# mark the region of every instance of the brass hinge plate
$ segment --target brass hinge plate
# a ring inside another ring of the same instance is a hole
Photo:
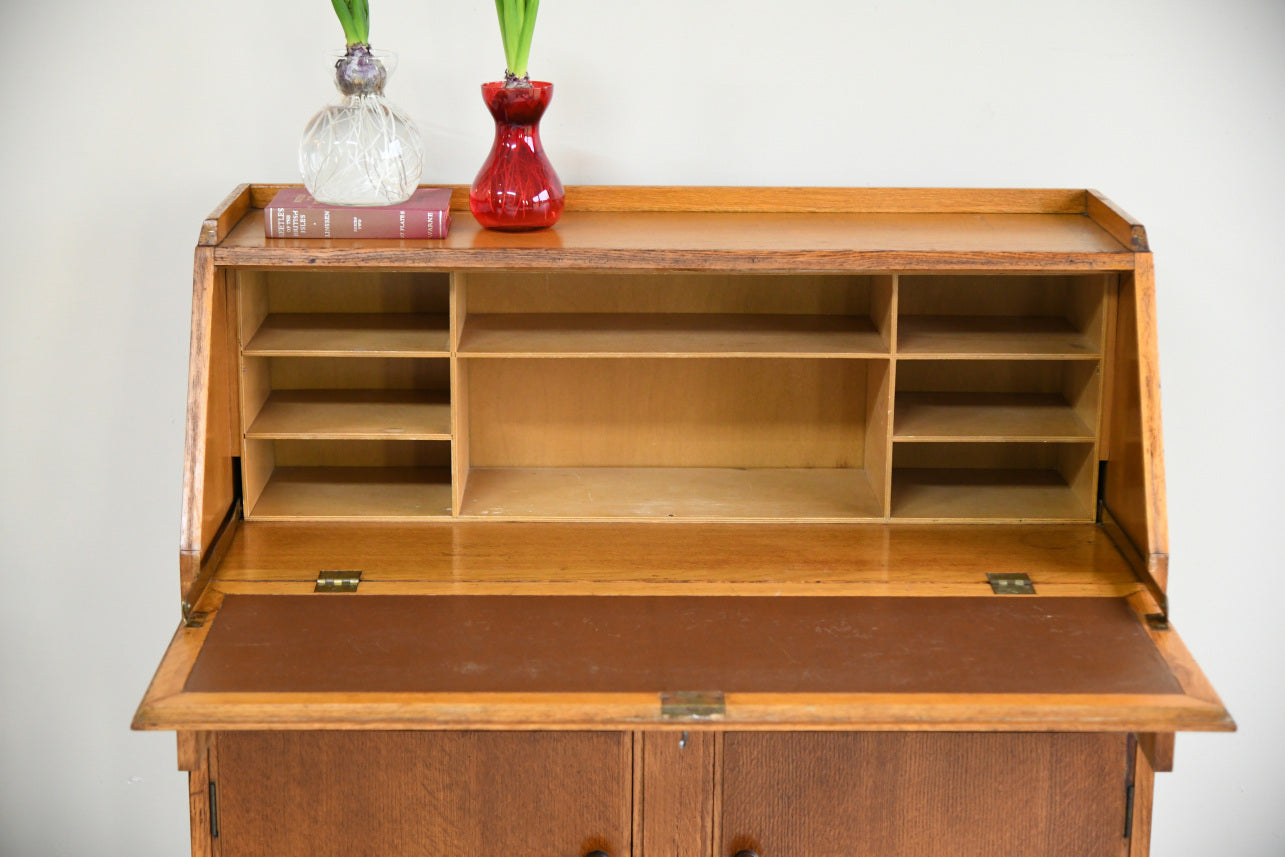
[[[721,718],[725,713],[725,697],[722,691],[680,691],[660,693],[662,719],[681,720],[707,720]]]
[[[994,594],[1003,595],[1035,595],[1034,584],[1026,573],[988,573],[987,578]]]
[[[317,593],[349,593],[357,591],[362,574],[360,570],[324,570],[319,572],[314,590]]]

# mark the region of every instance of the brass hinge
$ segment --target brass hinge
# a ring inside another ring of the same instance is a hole
[[[347,593],[356,592],[363,572],[356,570],[324,570],[319,572],[313,592],[322,593]]]
[[[994,594],[1003,595],[1035,595],[1033,583],[1026,573],[988,573],[987,578]]]
[[[661,717],[666,719],[701,720],[721,718],[725,713],[725,697],[722,691],[706,691],[702,692],[678,691],[678,692],[661,692]]]

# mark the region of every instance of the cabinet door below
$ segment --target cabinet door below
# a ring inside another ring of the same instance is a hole
[[[526,857],[578,857],[599,849],[614,857],[629,857],[631,822],[631,746],[629,733],[367,732],[231,732],[217,737],[218,854],[222,857],[346,857],[369,854],[434,857],[445,855],[522,855]]]
[[[1126,736],[1117,734],[864,733],[730,733],[725,736],[721,832],[717,857],[730,857],[745,849],[764,857],[994,857],[999,854],[1032,857],[1122,857],[1130,843],[1124,837],[1128,769]]]

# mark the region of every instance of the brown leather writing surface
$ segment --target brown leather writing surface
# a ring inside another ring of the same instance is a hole
[[[1180,693],[1179,685],[1123,600],[1100,598],[809,597],[282,595],[231,595],[226,598],[185,686],[191,692],[659,692],[667,690],[719,690],[731,693]]]

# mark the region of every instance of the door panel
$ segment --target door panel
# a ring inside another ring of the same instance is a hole
[[[530,857],[578,857],[599,849],[614,857],[628,857],[630,846],[631,737],[628,733],[354,732],[232,732],[217,738],[219,857],[350,857],[368,854],[434,857],[491,854]]]
[[[1021,854],[1025,857],[1121,857],[1129,844],[1124,837],[1128,737],[1118,734],[872,733],[728,733],[724,745],[722,821],[718,857],[730,857],[748,849],[763,857],[990,857]]]

